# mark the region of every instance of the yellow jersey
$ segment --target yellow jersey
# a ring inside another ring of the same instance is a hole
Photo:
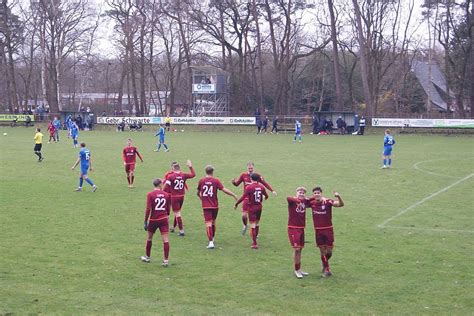
[[[38,144],[42,144],[43,134],[41,132],[37,132],[34,137],[35,143]]]
[[[170,117],[166,117],[164,120],[165,123],[171,123],[171,118]]]

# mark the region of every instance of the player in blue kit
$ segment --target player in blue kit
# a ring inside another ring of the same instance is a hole
[[[90,151],[86,148],[86,144],[84,143],[80,143],[81,149],[79,153],[79,156],[72,168],[73,171],[80,161],[81,165],[81,173],[79,183],[79,187],[74,191],[80,192],[82,191],[82,187],[84,179],[88,184],[92,185],[92,192],[95,192],[97,190],[97,186],[94,184],[92,180],[88,178],[87,173],[88,170],[93,171]]]
[[[61,128],[61,121],[56,117],[54,117],[53,124],[54,128],[55,128],[54,132],[56,140],[57,141],[59,142],[59,131]]]
[[[296,142],[297,138],[299,138],[299,142],[302,142],[301,129],[301,121],[300,123],[297,119],[295,122],[295,134],[293,142]]]
[[[76,123],[72,121],[71,121],[70,125],[70,129],[71,137],[73,140],[74,149],[78,147],[78,141],[79,129]]]
[[[391,133],[390,128],[385,131],[384,143],[383,158],[383,165],[382,169],[391,168],[392,159],[391,158],[392,148],[395,143],[395,141]]]
[[[159,136],[159,143],[157,149],[155,149],[155,152],[159,152],[160,149],[162,145],[164,146],[165,150],[165,152],[168,152],[169,150],[168,146],[165,143],[165,129],[163,126],[163,124],[160,124],[160,128],[156,134],[155,135],[155,136]]]

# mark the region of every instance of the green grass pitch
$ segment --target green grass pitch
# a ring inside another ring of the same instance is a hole
[[[108,131],[81,132],[79,140],[86,142],[92,154],[94,170],[90,175],[99,188],[94,194],[85,182],[83,192],[76,194],[79,170],[70,170],[79,153],[62,131],[60,144],[43,144],[44,162],[38,163],[33,151],[33,129],[2,127],[0,134],[0,314],[223,314],[271,314],[290,315],[309,314],[445,314],[466,315],[474,312],[474,143],[472,137],[460,137],[395,135],[397,143],[393,153],[393,170],[380,170],[383,130],[377,130],[378,135],[357,136],[320,136],[304,135],[303,143],[292,143],[292,135],[255,135],[250,133],[198,132],[170,133],[167,138],[171,152],[154,153],[156,139],[151,132],[135,133]],[[233,210],[233,199],[221,193],[215,250],[206,250],[207,238],[200,205],[195,188],[206,164],[212,164],[225,186],[240,195],[243,188],[235,188],[230,181],[244,171],[247,161],[254,161],[256,168],[279,193],[264,204],[258,250],[251,250],[249,236],[241,236],[240,210]],[[328,197],[336,189],[345,200],[346,207],[334,209],[335,251],[330,263],[334,274],[331,278],[320,278],[321,264],[308,211],[306,235],[307,243],[302,256],[302,267],[311,274],[300,281],[293,276],[292,253],[286,233],[287,215],[286,199],[300,184],[310,188],[320,184]],[[183,214],[186,236],[170,235],[170,267],[160,267],[162,251],[159,235],[155,236],[151,264],[144,264],[138,258],[144,254],[143,214],[146,193],[152,189],[151,180],[164,174],[173,159],[183,163],[191,158],[198,176],[188,181],[190,189],[185,199]],[[137,163],[135,189],[128,189],[120,152],[129,136],[144,156],[145,163]]]

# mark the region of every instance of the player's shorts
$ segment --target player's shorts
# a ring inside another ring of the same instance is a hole
[[[147,231],[154,233],[155,233],[157,229],[159,229],[161,234],[165,233],[169,231],[169,226],[168,219],[167,217],[156,221],[151,221],[149,222]]]
[[[81,175],[87,175],[87,174],[89,167],[90,166],[81,166]]]
[[[331,227],[329,228],[319,229],[315,229],[315,234],[316,244],[318,247],[325,246],[332,248],[333,247],[334,239],[334,235],[333,228]]]
[[[305,239],[304,232],[304,228],[296,228],[288,227],[288,236],[290,243],[293,248],[304,248]]]
[[[248,213],[249,211],[249,201],[248,199],[244,199],[242,203],[242,212],[244,213]]]
[[[170,122],[166,122],[165,125],[166,127],[170,127]]]
[[[42,144],[35,144],[34,151],[41,151],[42,147]]]
[[[132,164],[126,164],[125,167],[125,172],[127,173],[134,172],[135,168],[135,164],[134,163]]]
[[[165,139],[164,138],[160,138],[159,141],[159,143],[165,143]]]
[[[175,197],[171,196],[171,203],[172,209],[175,213],[176,212],[180,211],[184,202],[184,196]]]
[[[218,208],[213,208],[215,209],[203,209],[203,213],[205,222],[211,222],[215,220],[216,220],[218,213]]]
[[[260,220],[262,211],[261,209],[259,210],[249,210],[248,214],[249,216],[249,221],[252,223]]]
[[[77,134],[72,134],[71,136],[73,140],[77,140],[78,136]]]
[[[391,146],[389,147],[384,147],[383,154],[384,156],[388,156],[391,155],[392,151],[392,147]]]
[[[297,132],[295,132],[295,136],[301,136],[301,131]]]

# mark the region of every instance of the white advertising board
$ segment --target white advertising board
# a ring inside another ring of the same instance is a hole
[[[432,128],[474,128],[474,120],[470,119],[413,119],[391,118],[372,118],[372,126],[377,127],[409,127]]]
[[[255,125],[256,121],[255,117],[171,117],[171,124],[180,125]],[[136,123],[140,122],[144,125],[149,124],[159,124],[164,122],[164,117],[97,117],[97,124],[107,124],[116,125],[122,121],[126,124]]]

